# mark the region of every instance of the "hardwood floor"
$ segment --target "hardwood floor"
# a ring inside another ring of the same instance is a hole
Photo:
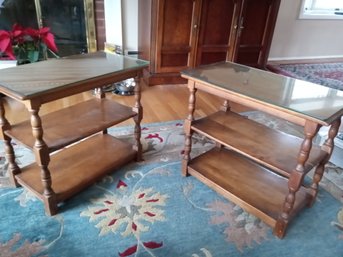
[[[182,120],[186,118],[188,113],[188,104],[189,92],[186,84],[178,84],[176,85],[160,85],[149,87],[143,85],[141,102],[143,107],[143,119],[142,123],[146,123],[161,122],[175,120]],[[198,91],[198,93],[195,114],[195,118],[204,116],[214,112],[219,108],[223,101],[222,99],[206,93]],[[40,111],[40,115],[55,111],[62,108],[79,103],[92,97],[92,92],[90,91],[59,100],[43,105]],[[7,97],[5,99],[5,106],[6,116],[10,123],[13,124],[30,118],[29,113],[23,105]],[[130,106],[132,106],[135,100],[134,96],[120,96],[110,92],[106,93],[106,97],[113,99],[120,103]],[[246,110],[234,104],[231,108],[236,111],[241,111]],[[119,124],[122,125],[133,124],[132,118],[130,120]]]

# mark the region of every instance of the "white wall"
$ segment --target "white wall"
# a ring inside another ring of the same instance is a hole
[[[134,51],[138,50],[138,0],[124,0],[122,1],[123,19],[123,37],[124,51],[127,50],[134,50]]]
[[[105,14],[106,38],[107,43],[118,45],[122,47],[124,51],[127,50],[132,50],[134,51],[138,49],[138,0],[104,0]]]
[[[106,33],[106,42],[109,43],[121,46],[123,45],[122,28],[122,9],[121,0],[104,0],[105,21]]]
[[[311,58],[343,57],[343,20],[303,20],[298,19],[301,0],[281,0],[281,3],[275,29],[269,56],[269,60],[306,59]]]
[[[15,67],[17,62],[16,60],[0,60],[0,69],[8,68],[13,67]]]

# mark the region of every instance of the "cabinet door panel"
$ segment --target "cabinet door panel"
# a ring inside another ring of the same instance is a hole
[[[228,54],[233,46],[232,32],[234,32],[233,25],[237,23],[238,9],[238,1],[234,0],[203,0],[201,11],[199,33],[199,38],[197,46],[196,66],[226,60]]]
[[[203,52],[202,55],[202,61],[201,65],[209,64],[217,62],[226,60],[227,54],[228,53],[225,51],[220,52]]]
[[[181,67],[188,63],[188,54],[169,53],[163,53],[161,56],[161,67]]]
[[[186,68],[189,64],[189,58],[191,50],[192,22],[193,13],[194,11],[195,1],[191,0],[184,0],[180,1],[170,0],[160,0],[158,3],[158,12],[159,14],[157,18],[157,39],[156,54],[157,58],[156,67],[156,71],[161,72],[178,72],[182,69]]]
[[[260,55],[259,54],[259,48],[255,48],[251,47],[252,48],[243,49],[239,54],[239,58],[237,61],[238,63],[245,64],[250,64],[250,66],[257,67],[256,62],[256,60],[258,60]]]
[[[237,42],[238,47],[236,50],[235,61],[242,64],[263,68],[267,59],[278,10],[280,2],[280,0],[244,0],[242,12],[239,23],[238,30],[239,28]]]

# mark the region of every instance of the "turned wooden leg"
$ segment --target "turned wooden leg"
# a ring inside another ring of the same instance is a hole
[[[192,137],[193,133],[191,129],[191,124],[194,119],[195,101],[196,101],[195,94],[197,90],[196,89],[194,85],[194,82],[190,81],[189,81],[188,85],[190,94],[189,96],[188,113],[189,113],[184,123],[185,141],[183,157],[182,162],[182,175],[187,177],[188,173],[188,163],[190,160],[190,154],[192,146]]]
[[[190,154],[192,147],[192,140],[191,140],[193,133],[188,127],[192,126],[191,125],[191,123],[187,120],[186,119],[184,126],[185,136],[185,140],[184,151],[182,161],[182,175],[184,176],[188,176],[188,163],[190,160]]]
[[[103,89],[103,87],[98,87],[100,88],[95,88],[94,90],[94,94],[96,98],[102,99],[106,97],[105,93]],[[106,129],[105,129],[101,132],[104,134],[108,134],[108,130]]]
[[[321,181],[325,168],[325,166],[329,160],[332,154],[334,147],[334,139],[337,135],[341,122],[341,118],[340,118],[335,121],[332,124],[330,128],[328,133],[328,137],[322,146],[322,150],[326,151],[327,155],[317,167],[314,174],[312,183],[311,188],[311,193],[312,197],[309,206],[311,206],[314,204],[316,197],[318,193],[319,182]]]
[[[221,111],[226,112],[230,111],[231,109],[230,105],[228,100],[224,100],[224,101],[220,108]],[[221,143],[217,142],[215,142],[216,149],[217,148],[221,148],[224,146]]]
[[[11,143],[11,138],[7,136],[4,136],[5,150],[6,158],[9,164],[8,168],[8,172],[9,180],[12,186],[18,187],[20,186],[15,177],[17,174],[21,173],[21,171],[15,160],[15,155],[13,147]]]
[[[221,105],[220,110],[226,112],[230,111],[231,108],[228,100],[224,100],[223,104]]]
[[[141,133],[141,121],[143,117],[143,108],[141,104],[141,97],[140,78],[140,74],[138,74],[138,76],[134,78],[135,82],[134,92],[135,98],[135,104],[133,108],[133,109],[137,114],[134,118],[135,125],[134,129],[135,143],[134,148],[137,152],[137,155],[136,160],[138,161],[142,161],[143,159],[142,154]]]
[[[98,87],[100,88],[95,88],[94,91],[95,98],[96,97],[100,99],[105,98],[105,92],[104,92],[102,87]]]
[[[48,168],[48,165],[50,161],[49,151],[47,146],[43,139],[43,130],[41,120],[38,114],[39,107],[30,109],[31,119],[32,133],[35,139],[34,150],[36,161],[38,165],[41,169],[41,179],[44,190],[43,192],[45,209],[46,213],[51,216],[57,214],[57,207],[56,196],[52,188],[52,182],[50,172]]]
[[[6,158],[9,164],[8,167],[8,171],[9,179],[11,184],[16,187],[20,186],[15,178],[15,175],[20,173],[21,171],[17,164],[15,160],[15,155],[13,147],[11,143],[11,138],[7,136],[4,132],[6,130],[10,129],[10,125],[8,121],[5,116],[5,110],[2,97],[0,97],[0,124],[1,128],[2,136],[4,140],[5,147],[5,152]]]
[[[294,205],[296,198],[296,193],[299,189],[303,182],[304,176],[305,176],[304,169],[305,164],[308,159],[312,146],[312,141],[314,137],[317,133],[319,129],[319,125],[315,123],[307,121],[304,128],[305,138],[302,143],[301,148],[298,155],[297,161],[297,165],[290,175],[288,183],[289,192],[285,199],[283,207],[283,211],[278,219],[275,227],[273,233],[280,238],[284,237],[288,223],[289,223],[290,217],[293,210]]]

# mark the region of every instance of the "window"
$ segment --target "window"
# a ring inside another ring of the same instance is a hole
[[[302,19],[343,19],[343,1],[341,0],[302,0],[302,4],[300,10],[299,18]]]

